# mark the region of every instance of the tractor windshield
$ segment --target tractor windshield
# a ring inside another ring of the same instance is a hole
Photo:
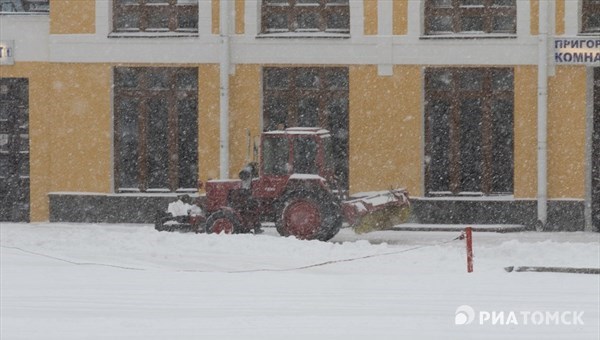
[[[305,137],[303,136],[294,138],[293,146],[294,154],[294,173],[305,174],[318,174],[318,169],[316,161],[318,148],[317,143],[312,137]]]
[[[270,138],[264,138],[262,148],[263,172],[268,175],[284,175],[288,173],[288,167],[289,147],[287,138],[277,137],[272,137]]]

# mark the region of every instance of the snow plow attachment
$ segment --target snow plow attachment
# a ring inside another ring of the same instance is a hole
[[[180,232],[196,232],[194,233],[204,232],[204,227],[206,220],[205,216],[201,208],[194,204],[189,196],[181,196],[177,201],[170,203],[166,212],[161,210],[157,211],[155,219],[155,228],[157,231]]]
[[[380,230],[386,230],[398,224],[404,223],[408,220],[410,213],[410,203],[407,192],[403,189],[393,189],[395,190],[384,191],[371,193],[365,196],[356,198],[343,202],[343,210],[347,221],[357,234]]]

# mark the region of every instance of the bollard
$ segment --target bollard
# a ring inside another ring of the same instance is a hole
[[[466,239],[467,255],[467,270],[469,273],[473,272],[473,258],[472,237],[472,228],[470,227],[466,227],[465,232]]]

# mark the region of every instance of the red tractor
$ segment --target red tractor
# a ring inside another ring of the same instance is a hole
[[[240,172],[239,180],[211,180],[206,183],[206,194],[194,203],[178,201],[183,208],[178,211],[159,212],[155,228],[160,231],[188,231],[214,233],[240,233],[259,232],[261,223],[267,221],[275,222],[276,230],[283,236],[294,236],[300,239],[328,240],[337,234],[344,222],[359,229],[382,229],[405,221],[409,215],[410,205],[406,191],[399,189],[372,193],[363,197],[347,197],[345,191],[339,188],[334,175],[334,160],[332,152],[332,138],[327,130],[316,128],[289,128],[283,131],[266,132],[262,134],[260,164],[251,163]]]

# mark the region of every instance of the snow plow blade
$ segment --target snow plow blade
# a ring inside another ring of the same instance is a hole
[[[189,216],[173,216],[172,214],[159,211],[158,210],[155,222],[155,228],[157,231],[178,232],[184,233],[189,232],[196,232],[194,233],[202,232],[199,227],[199,225],[196,221],[192,221],[192,218]]]
[[[408,193],[403,189],[395,189],[393,190],[371,193],[370,195],[343,202],[343,207],[346,220],[351,226],[357,234],[389,229],[396,225],[404,223],[407,221],[410,215],[410,203],[408,197]]]

